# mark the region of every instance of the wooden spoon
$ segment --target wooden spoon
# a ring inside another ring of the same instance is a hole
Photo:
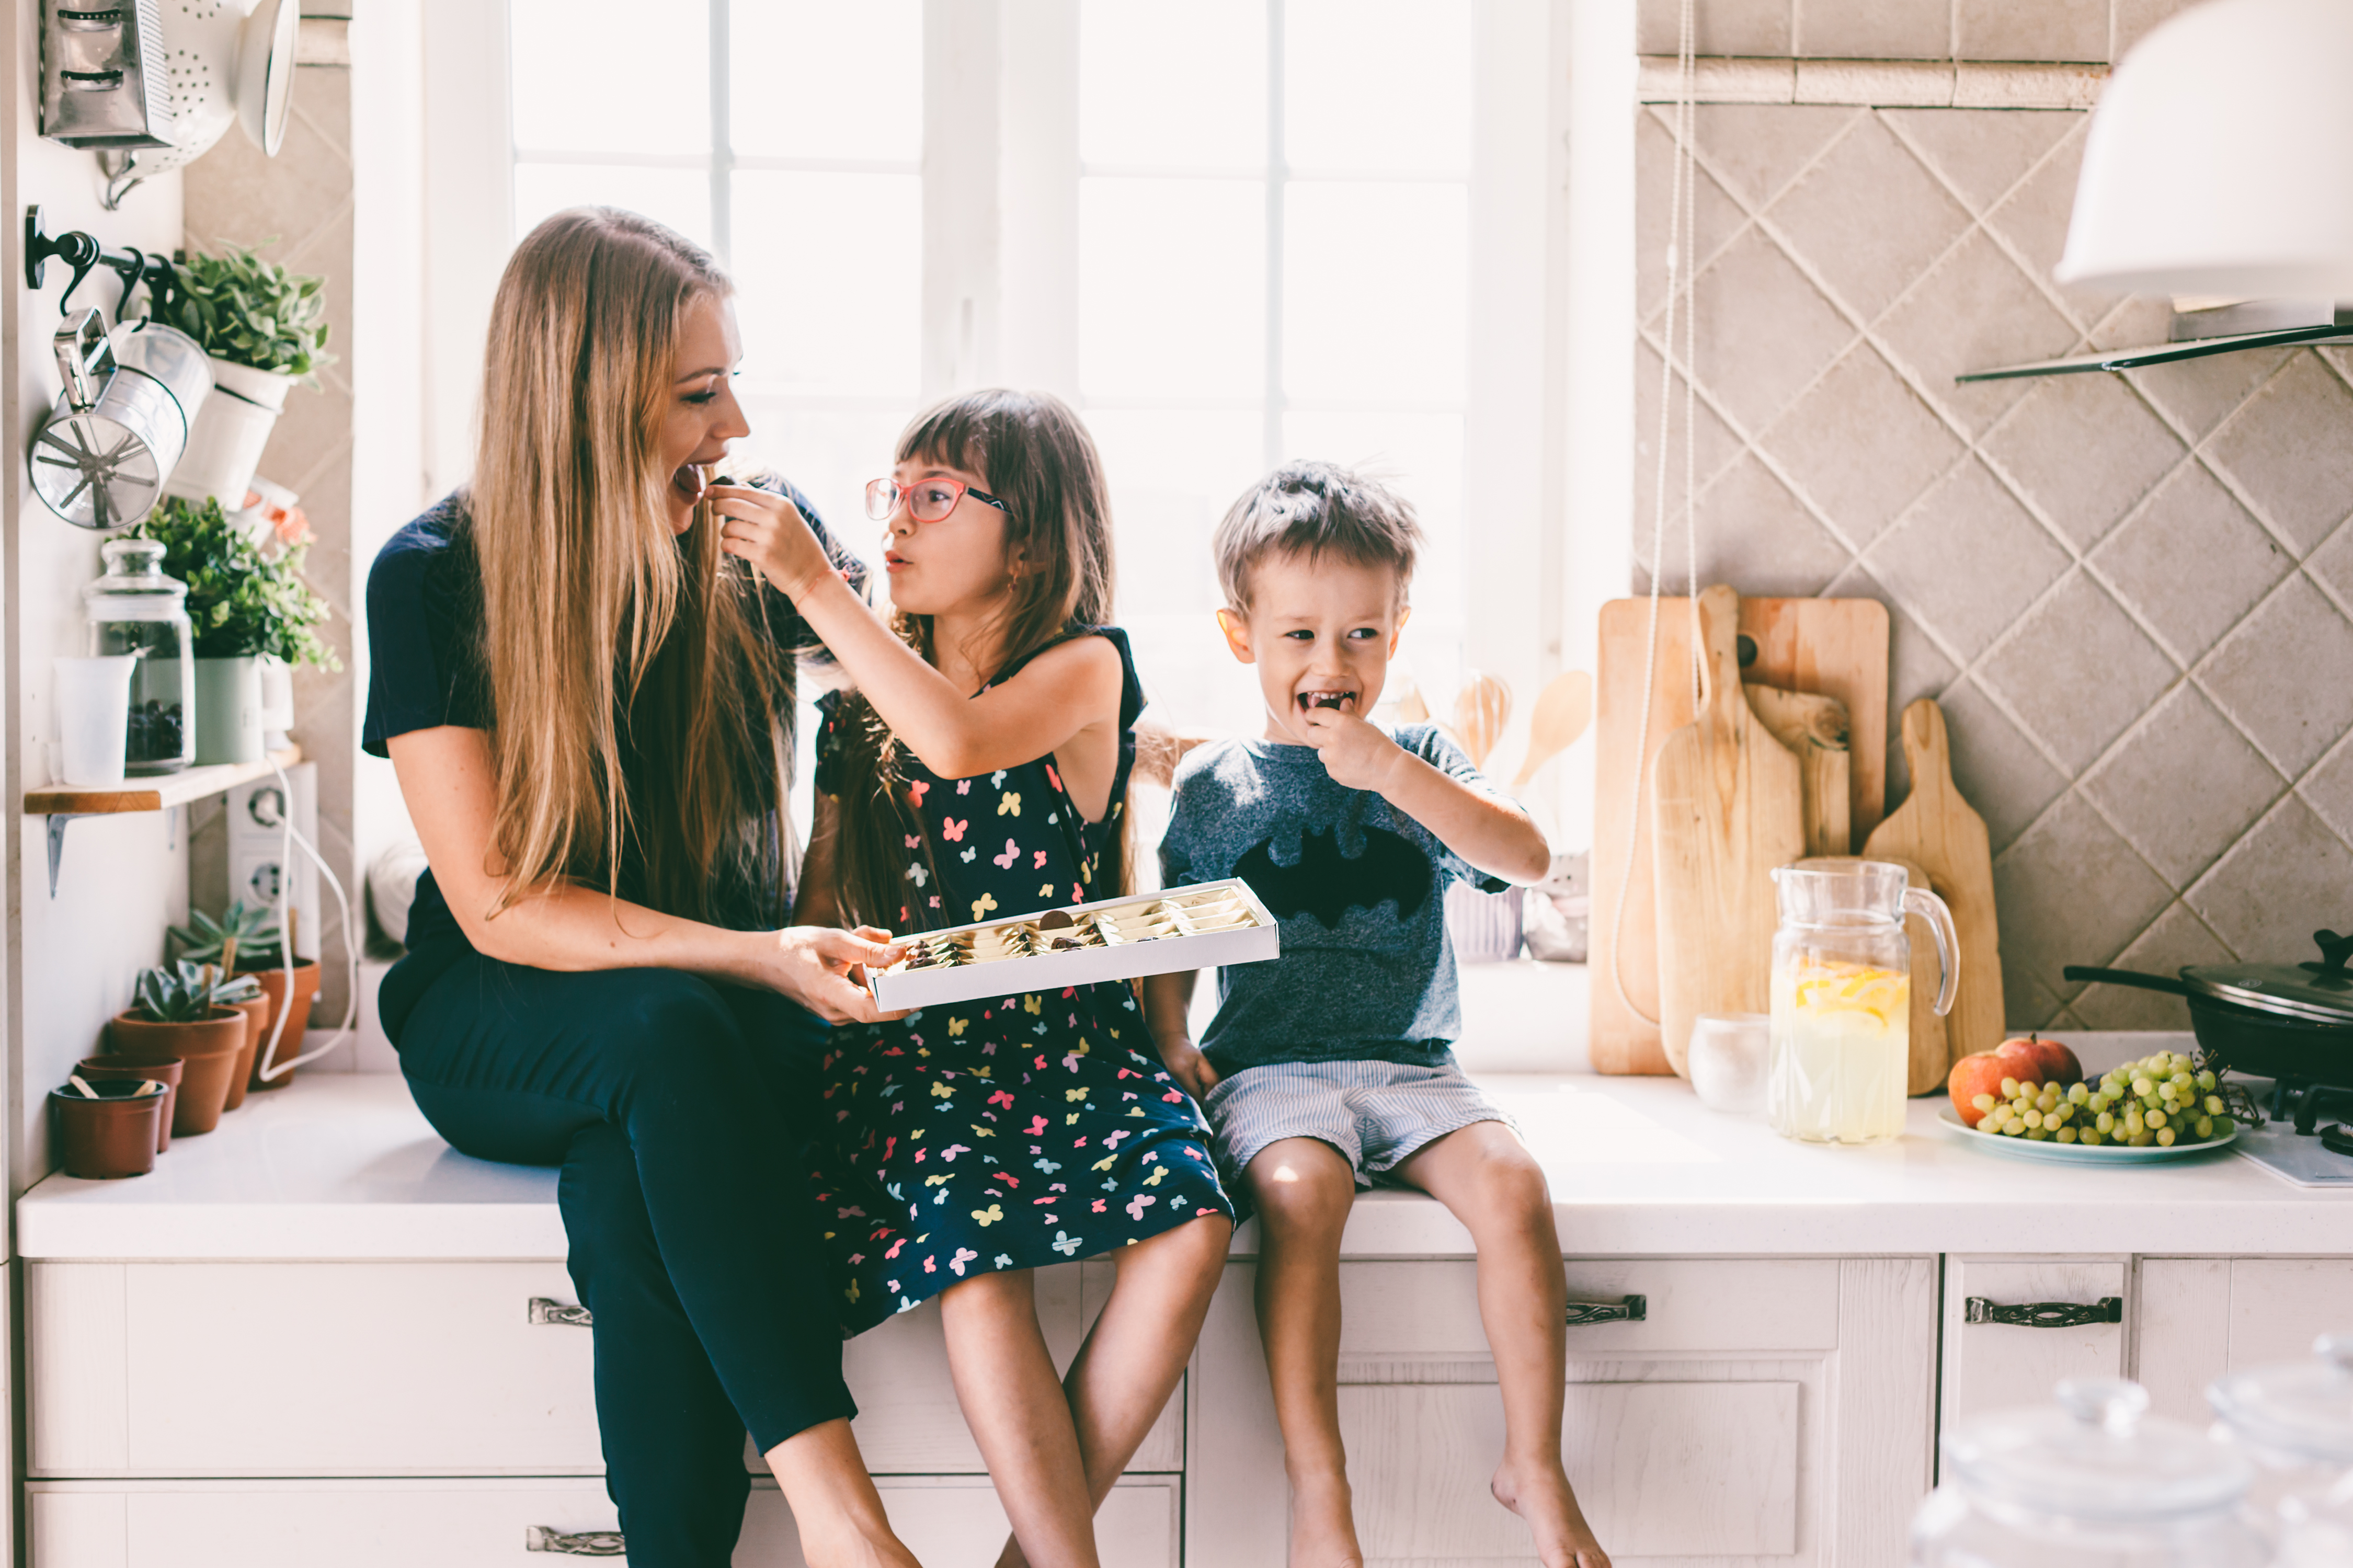
[[[1512,708],[1508,685],[1498,677],[1473,672],[1456,700],[1454,728],[1474,765],[1482,768],[1502,735]]]
[[[1579,739],[1590,721],[1593,707],[1593,681],[1589,673],[1579,670],[1567,672],[1554,679],[1539,695],[1532,713],[1529,739],[1525,757],[1512,787],[1516,790],[1525,787],[1543,766]]]

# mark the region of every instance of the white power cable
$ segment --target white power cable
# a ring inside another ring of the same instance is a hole
[[[355,1034],[359,1005],[358,950],[346,891],[327,860],[292,825],[294,789],[282,766],[273,757],[270,763],[280,785],[281,851],[276,905],[285,978],[285,992],[270,1032],[262,1047],[256,1073],[263,1081],[273,1081],[339,1047]],[[292,1009],[295,983],[294,934],[287,924],[293,851],[298,845],[327,879],[338,903],[347,960],[347,999],[344,1021],[324,1046],[277,1063],[276,1053]]]

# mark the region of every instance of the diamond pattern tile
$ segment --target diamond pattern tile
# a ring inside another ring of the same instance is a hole
[[[2200,679],[2221,708],[2288,775],[2298,776],[2353,726],[2353,626],[2303,574],[2292,576],[2223,641],[2200,670]]]
[[[2187,903],[2240,958],[2254,962],[2289,963],[2317,956],[2311,939],[2315,929],[2344,930],[2348,903],[2353,903],[2353,850],[2297,797],[2291,795],[2185,896]]]
[[[2267,521],[2302,552],[2308,552],[2353,512],[2353,392],[2315,354],[2291,356],[2284,367],[2217,431],[2205,447],[2209,460],[2242,489]]]
[[[1957,385],[1952,378],[1965,372],[2063,354],[2076,346],[2081,333],[1992,240],[1977,232],[1955,247],[1877,323],[1878,336],[1896,363],[1910,371],[1929,397],[1962,430],[1978,436],[2028,393],[2032,384],[2020,379]]]
[[[1879,117],[1956,190],[1974,212],[1982,214],[2007,195],[2072,130],[2078,116],[2057,113],[1991,113],[1975,110],[1922,109],[1883,110]]]
[[[2116,376],[2084,374],[2031,381],[2022,401],[1982,443],[1982,450],[2003,476],[2081,549],[2092,546],[2183,458],[2183,444]]]
[[[2176,889],[2188,888],[2287,790],[2287,782],[2193,686],[2176,686],[2084,780],[2084,792],[2120,831],[2138,854]]]
[[[1635,140],[1637,165],[1637,216],[1636,237],[1638,309],[1647,326],[1654,332],[1666,300],[1664,258],[1672,217],[1673,135],[1656,109],[1644,110],[1638,121]],[[1702,262],[1718,253],[1747,220],[1747,215],[1704,167],[1697,170],[1693,217],[1697,231],[1697,245],[1686,248]]]
[[[2069,963],[2105,964],[2147,928],[2174,898],[2168,887],[2080,796],[2066,796],[1996,860],[1994,871],[2005,974],[2014,966],[2064,1000],[2078,988],[2063,980],[2061,970]]]
[[[1752,432],[1767,426],[1852,342],[1856,332],[1770,239],[1752,227],[1699,277],[1696,296],[1699,371],[1734,419]]]
[[[1635,486],[1635,518],[1645,537],[1653,521],[1658,468],[1658,439],[1662,360],[1648,342],[1639,345],[1632,396],[1636,432]],[[1693,400],[1699,437],[1693,459],[1701,490],[1743,453],[1743,443],[1701,396]],[[1683,492],[1684,438],[1683,434],[1684,394],[1680,377],[1670,395],[1667,489],[1671,527],[1680,526],[1676,518]]]
[[[1951,45],[1950,0],[1804,0],[1796,17],[1794,53],[1805,58],[1930,59],[1949,57]]]
[[[1922,694],[1943,702],[1960,788],[1986,818],[1996,849],[2004,978],[2014,1026],[2179,1027],[2179,1005],[2159,995],[2063,982],[2063,963],[2109,959],[2152,971],[2232,957],[2300,957],[2314,926],[2353,923],[2353,349],[2230,354],[2134,373],[1956,386],[1959,371],[2075,351],[2161,341],[2167,302],[2067,296],[2037,280],[2063,243],[2084,118],[2063,113],[1725,105],[1701,110],[1710,234],[1731,237],[1701,284],[1700,424],[1702,574],[1749,592],[1873,596],[1890,606],[1891,713]],[[2089,0],[1954,0],[1967,13],[1963,58],[2031,58],[2106,38],[2111,5]],[[1795,10],[1796,47],[1827,52],[1831,29],[1922,25],[1906,0],[1872,16],[1846,0],[1810,0]],[[1650,343],[1636,353],[1638,555],[1648,554],[1658,363]],[[2126,46],[2182,0],[2113,0],[2115,38]],[[1649,119],[1641,201],[1662,203],[1666,138]],[[1779,25],[1794,8],[1732,5],[1717,14]],[[1909,789],[1900,754],[1889,756],[1890,801]],[[1680,539],[1669,544],[1668,583],[1684,579]]]
[[[2032,609],[1984,659],[1979,677],[2072,773],[2079,774],[2177,678],[2176,667],[2087,574],[2076,570]]]
[[[1852,548],[1864,548],[1964,451],[1960,443],[1869,345],[1857,344],[1765,435],[1762,443]],[[1854,441],[1852,431],[1872,431],[1868,444]]]
[[[1728,191],[1750,211],[1760,211],[1779,195],[1841,133],[1871,113],[1864,109],[1839,106],[1711,105],[1697,109],[1697,160],[1712,171]]]
[[[1766,212],[1766,220],[1811,265],[1852,311],[1865,321],[1874,318],[1968,226],[1971,217],[1875,116],[1865,116]]]
[[[2294,567],[2284,552],[2201,464],[2182,465],[2089,558],[2122,602],[2151,626],[2177,660],[2186,666],[2196,662]]]
[[[2070,558],[1981,461],[1972,458],[1951,470],[1908,514],[1873,546],[1865,558],[1881,583],[1960,658],[1973,660],[2070,567]]]
[[[2230,963],[2234,957],[2183,903],[2176,902],[2114,961],[2113,967],[2168,975],[2187,966]],[[2180,998],[2128,986],[2095,984],[2085,986],[2068,1005],[2087,1027],[2106,1030],[2188,1030],[2191,1026],[2188,1005]]]

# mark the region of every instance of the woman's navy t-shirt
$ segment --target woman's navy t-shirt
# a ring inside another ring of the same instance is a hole
[[[361,744],[370,755],[387,758],[390,739],[413,731],[447,726],[491,730],[495,715],[480,638],[484,620],[480,570],[472,550],[463,492],[446,498],[395,534],[380,552],[368,577],[367,604],[371,671]],[[402,1023],[434,980],[472,950],[428,871],[420,876],[407,929],[408,957],[385,976],[379,1012],[396,1041]],[[821,646],[789,601],[762,581],[762,618],[779,648],[790,655],[821,651]],[[753,480],[790,499],[854,587],[864,587],[865,567],[831,539],[807,499],[788,483]]]

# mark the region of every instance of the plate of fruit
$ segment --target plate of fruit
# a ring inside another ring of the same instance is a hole
[[[2138,1163],[2182,1158],[2221,1149],[2236,1137],[2240,1121],[2215,1075],[2180,1053],[2160,1051],[2087,1080],[2073,1051],[2061,1043],[2030,1036],[1960,1059],[1948,1077],[1949,1102],[1937,1118],[1949,1131],[1995,1152],[2058,1163]]]

